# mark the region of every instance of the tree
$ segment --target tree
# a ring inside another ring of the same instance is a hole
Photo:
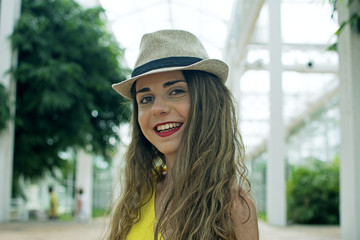
[[[14,180],[22,176],[26,179],[36,179],[42,177],[44,173],[60,168],[66,163],[59,155],[64,150],[82,148],[102,156],[106,159],[111,159],[113,153],[115,140],[118,141],[117,128],[121,122],[128,121],[130,116],[130,109],[124,98],[111,89],[111,84],[124,80],[129,72],[123,65],[123,56],[124,50],[119,47],[112,35],[108,32],[103,19],[103,9],[99,7],[95,8],[84,9],[73,0],[22,0],[22,14],[11,38],[13,46],[18,50],[18,66],[12,72],[17,80],[17,91],[15,133]]]
[[[0,83],[0,121],[0,133],[6,126],[6,124],[10,117],[10,110],[8,104],[8,94],[4,86]]]

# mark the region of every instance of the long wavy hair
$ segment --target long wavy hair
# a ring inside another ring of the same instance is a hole
[[[241,136],[238,132],[235,107],[231,93],[218,77],[206,72],[198,71],[182,71],[188,85],[191,106],[189,112],[187,122],[172,171],[166,178],[170,182],[161,213],[155,227],[154,240],[160,234],[167,239],[207,240],[218,239],[235,240],[234,226],[231,217],[231,210],[233,206],[234,194],[238,194],[247,204],[246,200],[242,197],[244,192],[250,191],[250,184],[246,177],[247,169],[244,163],[244,148]],[[122,195],[113,211],[109,229],[108,240],[121,240],[125,239],[132,226],[141,218],[140,208],[149,201],[154,193],[154,180],[163,181],[161,173],[155,169],[159,161],[164,165],[164,157],[144,136],[137,121],[138,112],[137,103],[133,100],[132,139],[125,157],[126,164],[125,171],[125,184]]]

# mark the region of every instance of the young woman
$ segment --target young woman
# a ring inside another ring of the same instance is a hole
[[[199,40],[191,33],[179,30],[164,30],[144,35],[141,42],[140,53],[130,79],[113,85],[114,89],[125,97],[133,101],[132,139],[125,157],[126,164],[124,185],[122,195],[113,211],[108,236],[109,240],[130,239],[203,240],[218,239],[249,240],[258,239],[258,230],[255,206],[247,195],[250,190],[250,185],[246,177],[246,168],[244,164],[244,149],[241,137],[237,129],[236,115],[231,94],[224,84],[227,78],[228,68],[224,62],[214,59],[209,59],[205,50]]]

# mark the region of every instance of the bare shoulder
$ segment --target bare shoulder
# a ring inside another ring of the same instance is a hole
[[[249,198],[245,192],[235,191],[233,204],[232,211],[232,217],[234,224],[234,229],[237,240],[259,240],[258,223],[257,214],[255,205],[253,201]]]

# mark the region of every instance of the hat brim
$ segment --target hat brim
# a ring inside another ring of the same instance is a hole
[[[228,68],[227,64],[220,60],[216,59],[205,59],[190,65],[186,66],[174,67],[170,67],[155,69],[139,75],[123,81],[112,85],[113,89],[126,98],[132,100],[131,92],[131,88],[134,82],[139,79],[145,76],[157,73],[173,71],[182,70],[196,70],[208,72],[213,74],[220,78],[223,83],[225,83],[227,79],[228,75]]]

